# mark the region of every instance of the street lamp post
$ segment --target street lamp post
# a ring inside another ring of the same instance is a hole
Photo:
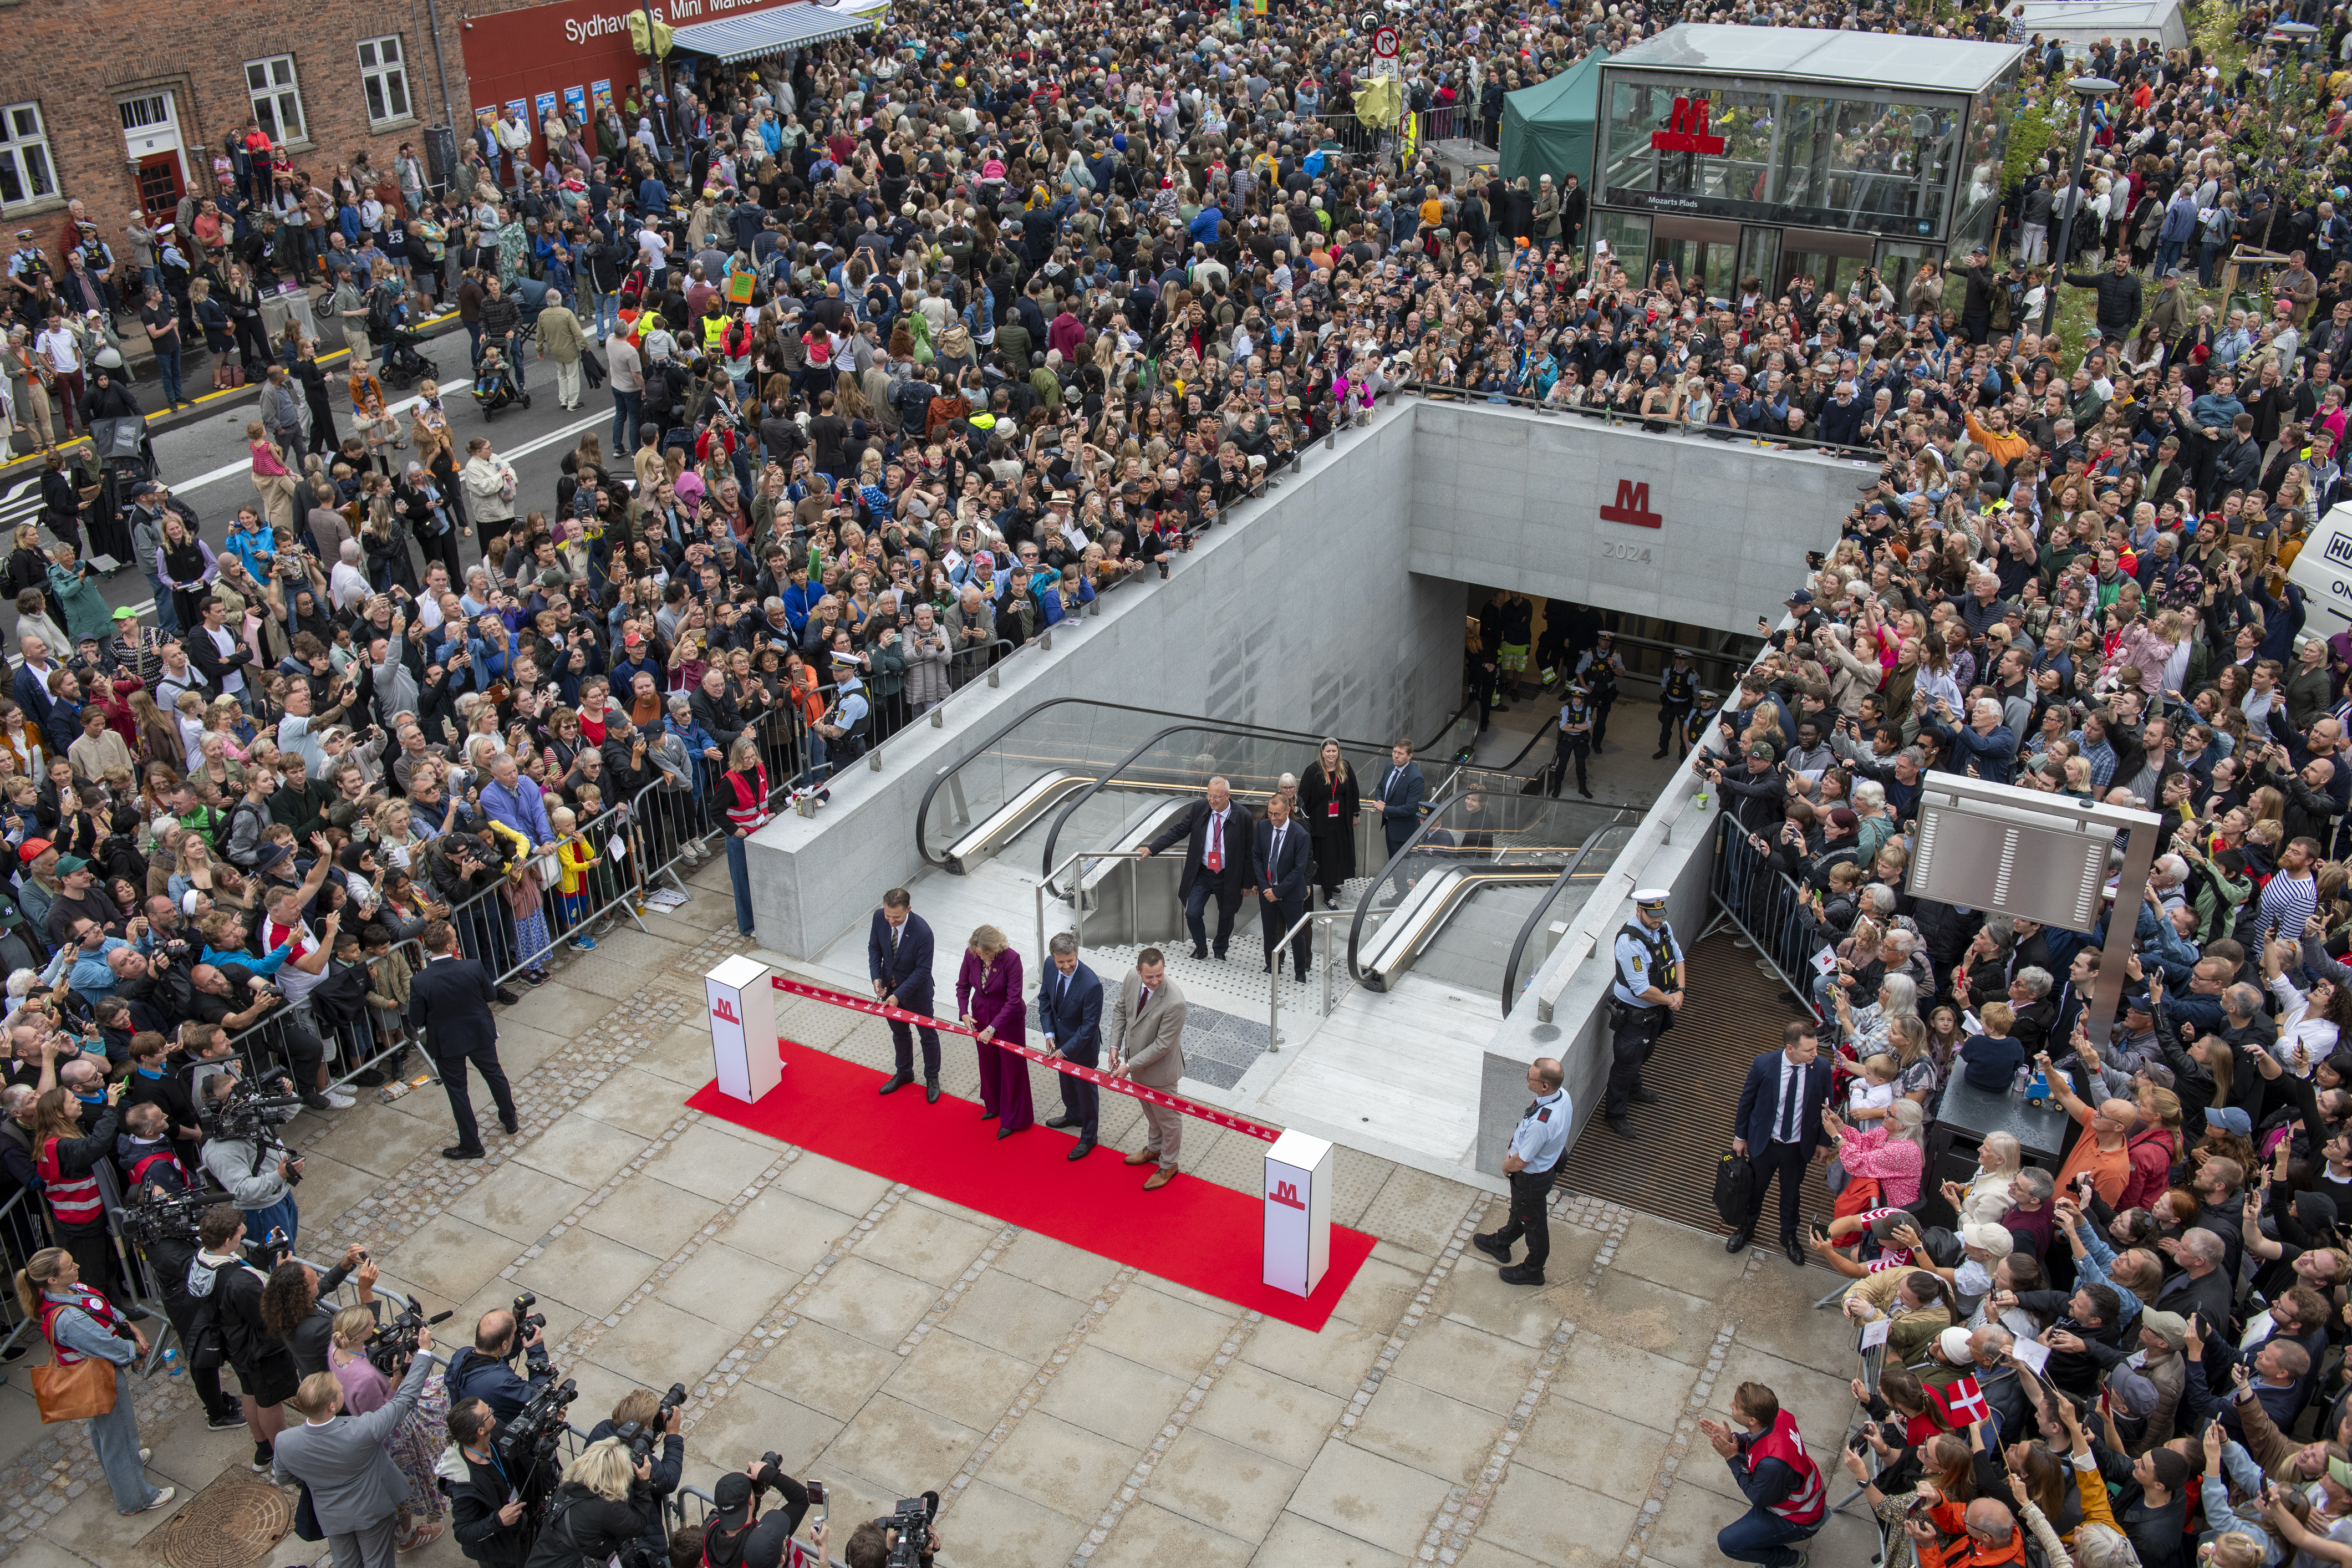
[[[2074,78],[2068,84],[2080,101],[2080,121],[2068,196],[2053,249],[2051,279],[2045,290],[2042,331],[2046,336],[2054,329],[2060,278],[2065,264],[2074,218],[2080,206],[2092,118],[2091,108],[2096,99],[2120,91],[2118,84],[2101,77]]]

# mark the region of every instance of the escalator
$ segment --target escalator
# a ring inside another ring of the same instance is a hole
[[[1520,971],[1530,976],[1549,945],[1542,942],[1529,963],[1529,931],[1549,931],[1571,918],[1632,832],[1637,816],[1627,810],[1522,792],[1517,776],[1463,770],[1412,837],[1384,866],[1356,906],[1346,951],[1351,978],[1370,991],[1388,991],[1410,970],[1476,994],[1497,997],[1508,1013]]]

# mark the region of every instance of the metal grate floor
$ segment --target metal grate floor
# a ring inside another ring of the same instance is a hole
[[[1690,952],[1692,978],[1685,1008],[1675,1027],[1660,1042],[1645,1070],[1645,1084],[1662,1097],[1657,1104],[1631,1107],[1635,1142],[1620,1140],[1595,1115],[1577,1140],[1558,1175],[1558,1185],[1612,1200],[1716,1234],[1729,1234],[1714,1209],[1712,1196],[1717,1159],[1729,1146],[1734,1117],[1748,1065],[1759,1052],[1777,1047],[1782,1024],[1806,1016],[1785,997],[1780,979],[1727,931],[1710,937]],[[1832,1205],[1817,1165],[1809,1171],[1802,1191],[1801,1223],[1827,1218]],[[1777,1240],[1777,1192],[1769,1195],[1759,1239],[1768,1245]]]

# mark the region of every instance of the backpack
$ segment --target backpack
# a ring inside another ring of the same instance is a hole
[[[398,330],[398,324],[394,315],[394,296],[386,287],[379,287],[371,296],[366,317],[367,332],[373,337],[384,337]]]
[[[365,963],[340,964],[330,959],[324,979],[308,993],[308,1001],[314,1016],[330,1025],[360,1022],[365,1015],[371,972]]]

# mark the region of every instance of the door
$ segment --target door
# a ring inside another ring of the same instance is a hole
[[[165,89],[119,99],[118,111],[142,209],[150,215],[172,213],[186,189],[187,174],[173,92]]]
[[[1738,224],[1663,215],[1654,220],[1653,250],[1649,282],[1661,287],[1666,279],[1665,268],[1671,266],[1673,278],[1686,293],[1722,297],[1732,288],[1739,232]]]

